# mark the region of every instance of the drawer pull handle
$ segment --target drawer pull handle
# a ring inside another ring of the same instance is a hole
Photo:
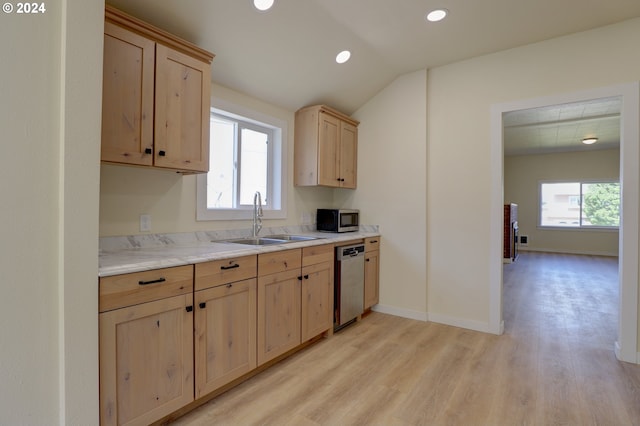
[[[373,243],[371,244],[376,243],[379,241],[377,240],[371,240],[370,243]]]
[[[237,268],[241,266],[238,264],[232,264],[234,265],[226,266],[221,266],[220,269],[223,270],[227,270]]]
[[[147,281],[139,281],[139,285],[146,285],[158,283],[164,282],[167,280],[164,278],[159,278],[159,279]]]

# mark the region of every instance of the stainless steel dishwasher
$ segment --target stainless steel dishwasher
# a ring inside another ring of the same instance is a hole
[[[336,247],[335,266],[334,295],[334,330],[338,330],[352,322],[363,312],[364,300],[364,254],[365,248],[364,244],[357,244],[355,245]]]

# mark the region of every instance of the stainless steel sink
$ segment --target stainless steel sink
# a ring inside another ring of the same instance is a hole
[[[278,234],[274,235],[269,235],[264,238],[268,238],[281,240],[285,240],[290,242],[299,241],[306,241],[319,239],[320,237],[307,236],[299,235],[281,234]]]
[[[232,239],[216,240],[211,242],[223,243],[238,244],[259,246],[263,245],[280,244],[305,241],[320,239],[320,237],[316,237],[299,235],[281,234],[271,235],[263,237],[248,237]]]
[[[218,240],[213,242],[226,243],[238,244],[251,245],[255,245],[257,246],[262,245],[281,244],[287,242],[286,240],[282,239],[276,239],[268,237],[248,237],[246,238],[242,238],[223,240]]]

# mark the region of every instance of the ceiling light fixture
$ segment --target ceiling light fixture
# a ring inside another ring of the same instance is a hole
[[[448,10],[444,9],[437,9],[430,12],[425,15],[425,20],[429,21],[430,22],[437,22],[442,20],[447,16],[448,12]]]
[[[338,55],[336,57],[336,61],[338,64],[342,64],[346,62],[350,59],[351,53],[350,51],[346,50],[339,52]]]
[[[582,139],[582,143],[588,145],[590,145],[596,143],[598,140],[598,138],[592,137],[588,138],[586,138]]]
[[[256,8],[260,11],[266,11],[270,9],[273,5],[274,4],[274,0],[253,0],[253,3]]]

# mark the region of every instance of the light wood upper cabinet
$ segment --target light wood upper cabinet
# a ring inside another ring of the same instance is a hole
[[[155,157],[154,161],[156,166],[174,169],[207,172],[209,164],[210,85],[210,65],[157,43],[156,49]]]
[[[211,61],[214,55],[196,46],[124,13],[107,5],[105,12],[105,31],[102,132],[102,162],[158,167],[188,173],[208,172]]]
[[[323,105],[319,105],[304,108],[296,112],[295,129],[294,185],[299,186],[323,186],[355,189],[357,185],[357,127],[359,122],[335,110]]]
[[[123,162],[139,165],[153,165],[153,155],[145,154],[145,150],[153,150],[153,131],[155,43],[147,38],[109,22],[105,22],[104,46],[102,132],[101,159],[108,162]]]
[[[100,279],[101,300],[110,295],[111,303],[101,303],[101,311],[99,315],[100,369],[100,424],[105,425],[146,425],[158,420],[193,401],[193,266],[185,266],[141,273],[110,277]],[[184,284],[183,273],[191,269],[190,283]],[[137,286],[144,290],[131,292]],[[181,287],[177,291],[174,283]],[[176,292],[181,294],[168,297]],[[171,289],[165,292],[165,286]]]

